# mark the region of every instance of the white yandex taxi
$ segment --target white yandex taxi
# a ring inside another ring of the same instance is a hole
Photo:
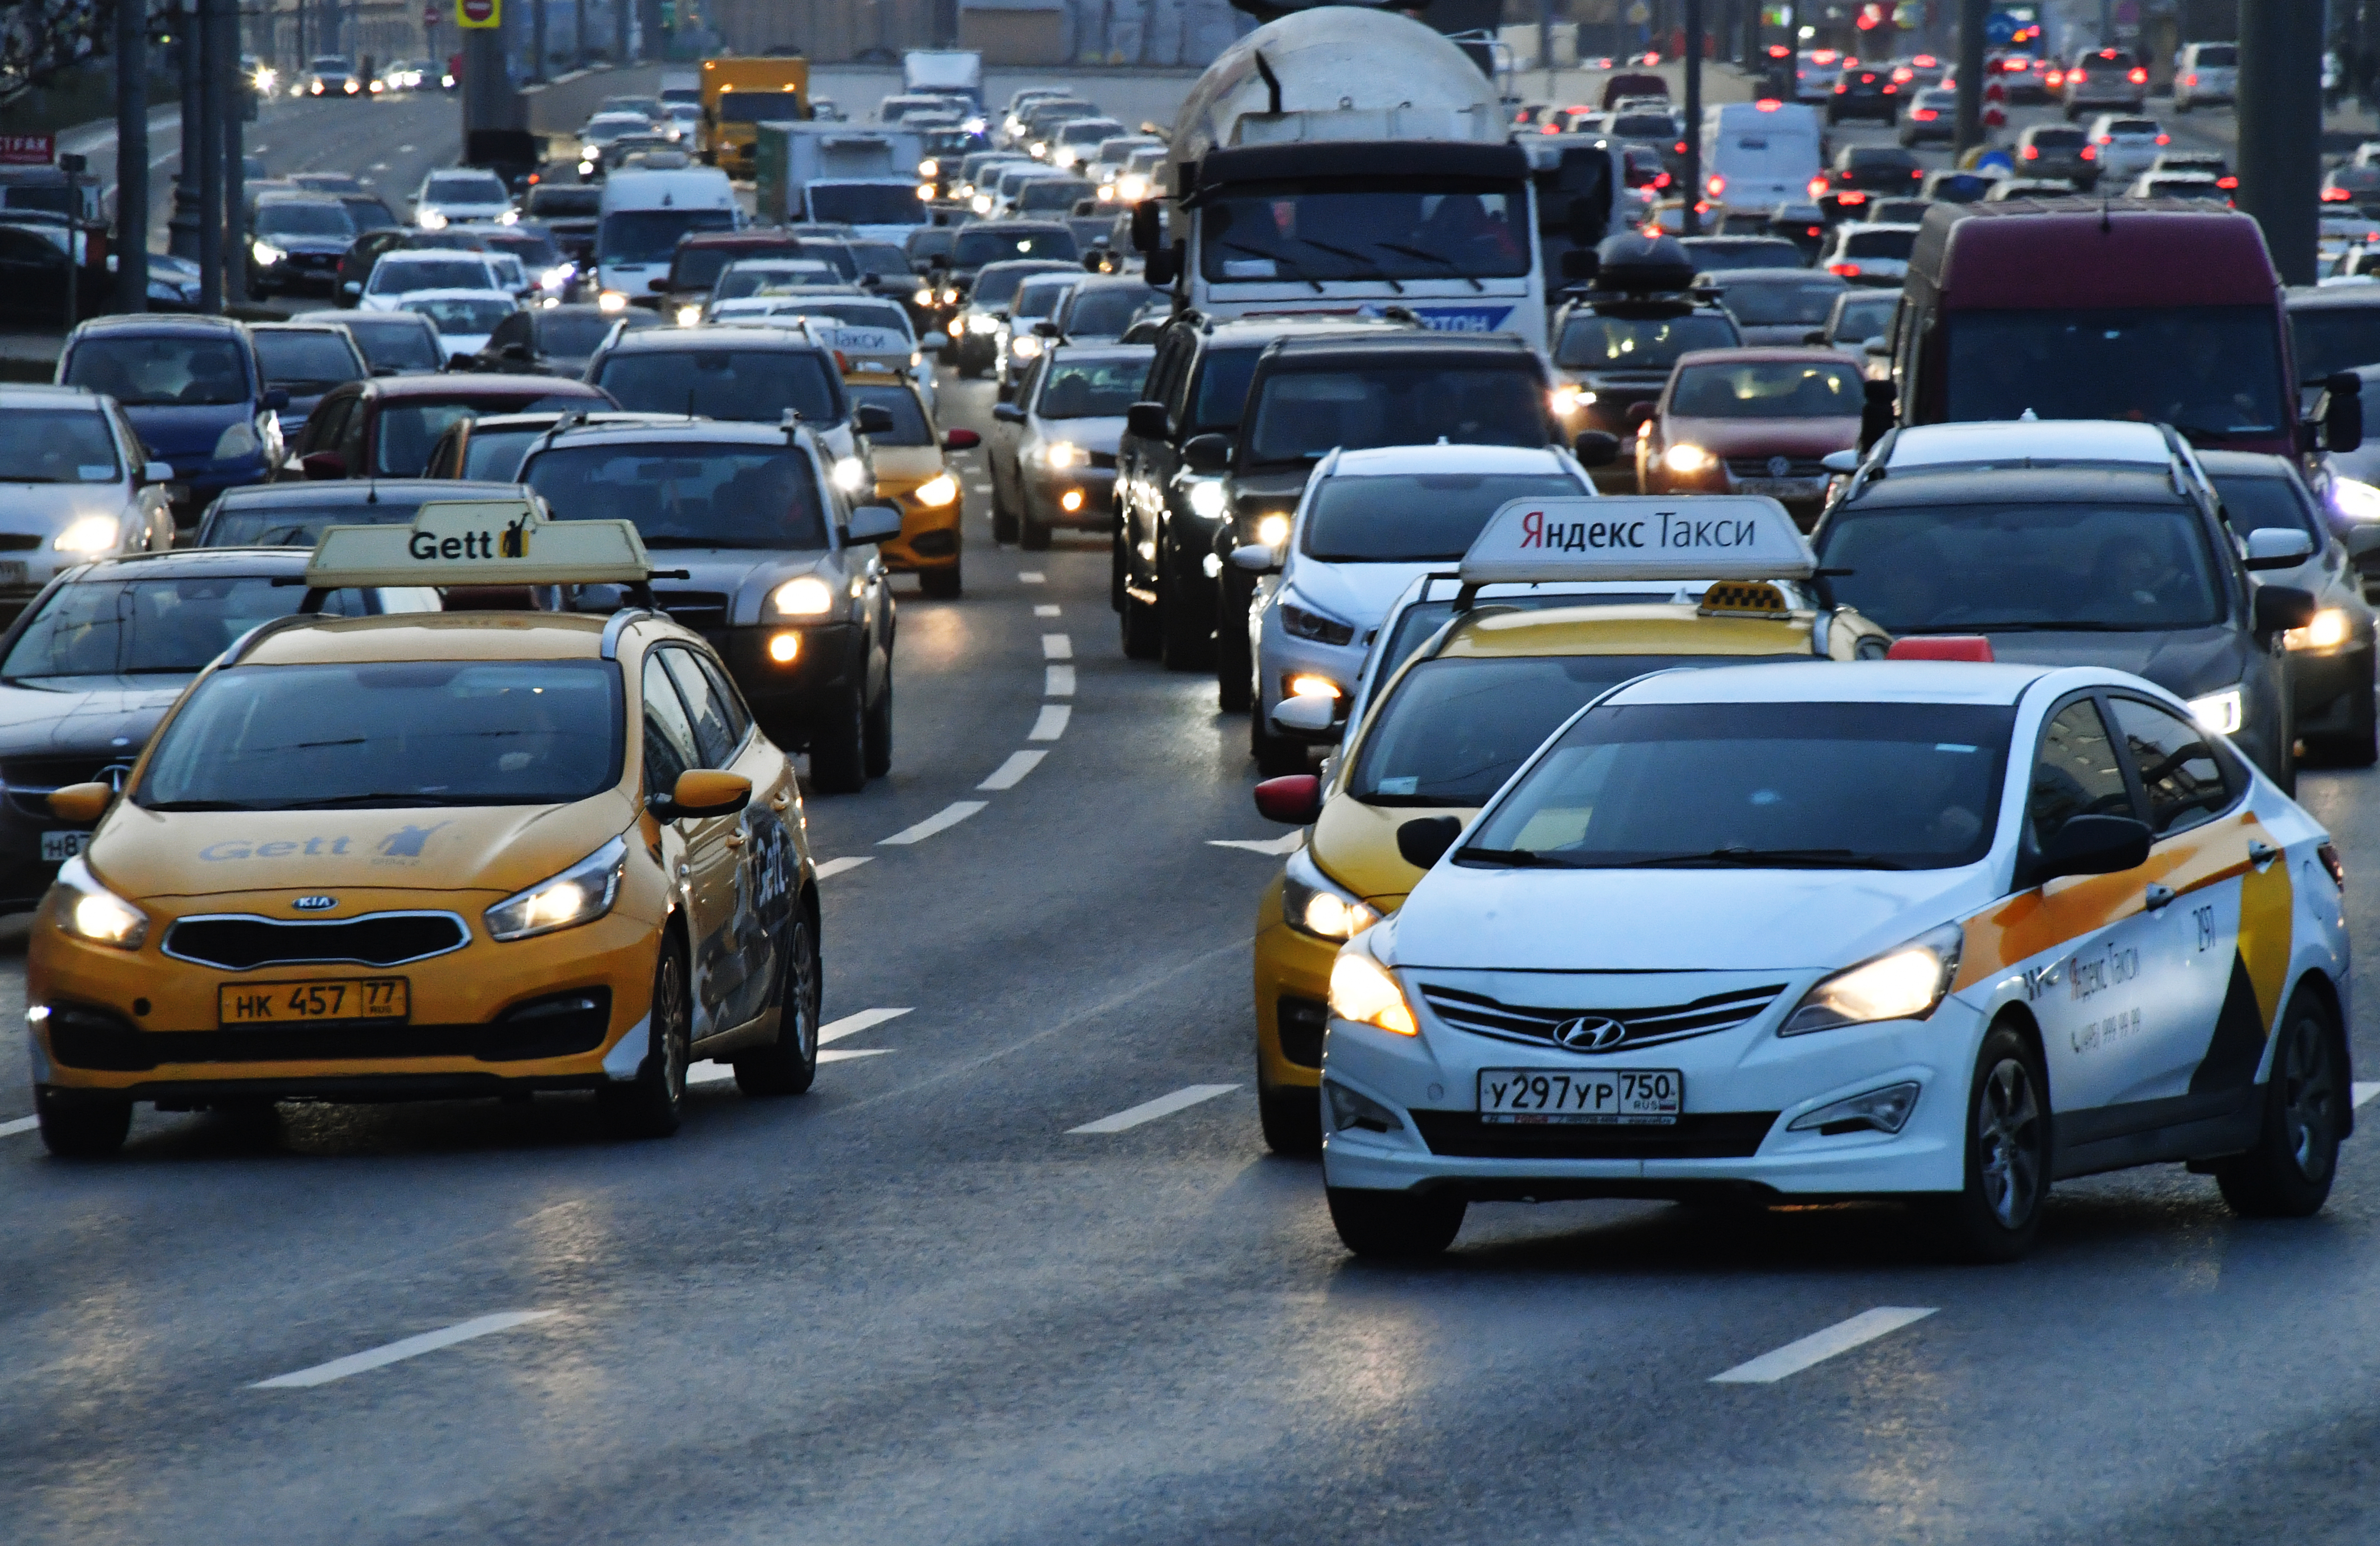
[[[1726,1195],[1756,1202],[1897,1196],[1925,1206],[1962,1256],[2008,1260],[2027,1248],[2054,1179],[2146,1163],[2189,1161],[2242,1214],[2306,1215],[2323,1205],[2350,1116],[2347,1041],[2350,965],[2338,860],[2320,826],[2171,694],[2121,671],[1931,660],[1730,666],[1641,677],[1599,698],[1567,723],[1472,822],[1426,817],[1399,831],[1407,859],[1431,865],[1398,913],[1344,946],[1333,965],[1323,1069],[1326,1178],[1334,1223],[1356,1252],[1413,1256],[1444,1249],[1474,1200]]]

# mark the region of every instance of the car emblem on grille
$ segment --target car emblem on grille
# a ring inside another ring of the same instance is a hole
[[[295,910],[308,912],[330,910],[337,905],[337,898],[328,895],[309,895],[296,898],[292,905]]]
[[[1773,455],[1767,461],[1767,469],[1770,477],[1779,478],[1787,477],[1791,469],[1791,463],[1788,457],[1781,455]]]
[[[1624,1023],[1606,1017],[1578,1017],[1560,1022],[1553,1028],[1552,1036],[1560,1045],[1574,1050],[1592,1051],[1605,1050],[1616,1045],[1626,1037],[1627,1028]]]

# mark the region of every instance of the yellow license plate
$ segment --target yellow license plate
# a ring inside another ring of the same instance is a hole
[[[226,984],[219,986],[219,1021],[225,1026],[342,1021],[402,1021],[409,1016],[409,984],[402,978],[368,978]]]

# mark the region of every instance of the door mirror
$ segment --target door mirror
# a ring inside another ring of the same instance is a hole
[[[504,345],[500,352],[501,357],[511,360],[528,361],[533,357],[532,352],[527,342],[514,341]]]
[[[2274,585],[2257,586],[2254,596],[2254,629],[2265,634],[2304,627],[2312,622],[2317,610],[2316,598],[2310,592],[2300,587]]]
[[[341,289],[343,293],[353,296],[359,296],[362,292],[362,285],[360,282],[352,280],[342,283]]]
[[[903,528],[900,513],[893,506],[868,505],[855,509],[844,537],[848,545],[868,545],[897,537]]]
[[[1180,275],[1183,248],[1177,245],[1149,253],[1145,261],[1144,278],[1152,287],[1162,288],[1172,285]]]
[[[2065,876],[2120,873],[2144,865],[2149,855],[2152,835],[2146,824],[2133,818],[2104,815],[2082,815],[2070,817],[2046,843],[2034,866],[2034,885]]]
[[[996,421],[1014,424],[1024,424],[1027,418],[1026,411],[1020,405],[1010,402],[1000,402],[993,405],[992,416]]]
[[[1266,819],[1301,827],[1318,819],[1321,807],[1320,779],[1308,773],[1273,778],[1256,784],[1253,793],[1257,809]]]
[[[2363,418],[2361,399],[2361,377],[2351,370],[2330,375],[2315,405],[2315,417],[2320,426],[2325,448],[2330,452],[2343,453],[2360,449],[2363,436]]]
[[[1169,437],[1170,429],[1165,406],[1160,402],[1143,401],[1129,405],[1126,415],[1126,428],[1132,434],[1142,439],[1162,441]]]
[[[1857,472],[1862,459],[1858,451],[1840,451],[1829,453],[1820,459],[1820,465],[1827,472],[1840,476],[1848,476]]]
[[[854,425],[858,433],[868,435],[891,434],[895,429],[895,422],[890,410],[880,405],[868,404],[857,406],[855,413]]]
[[[163,461],[148,461],[142,467],[140,476],[142,483],[154,484],[170,483],[175,474],[170,464]],[[2376,546],[2380,546],[2380,526],[2374,529]]]
[[[2312,537],[2307,532],[2279,528],[2263,528],[2250,531],[2245,541],[2245,566],[2252,571],[2288,568],[2303,562],[2313,555],[2315,549]]]
[[[1319,694],[1294,694],[1281,700],[1272,712],[1271,719],[1277,729],[1301,738],[1326,737],[1333,727],[1338,703],[1336,698]]]
[[[1891,381],[1869,380],[1864,382],[1860,447],[1864,451],[1872,445],[1892,428],[1897,413],[1897,405]]]
[[[306,454],[300,460],[300,467],[306,478],[313,480],[325,480],[345,478],[348,474],[344,457],[339,452],[322,451]]]
[[[1190,472],[1204,475],[1217,475],[1228,470],[1232,456],[1231,438],[1219,432],[1209,432],[1193,437],[1181,447],[1183,463]]]
[[[974,449],[981,445],[981,435],[972,429],[958,428],[945,432],[943,443],[945,451],[962,451]]]
[[[1233,568],[1251,574],[1259,574],[1274,573],[1281,565],[1271,546],[1260,543],[1252,543],[1234,547],[1229,556],[1229,562]]]
[[[1131,239],[1135,249],[1145,256],[1155,255],[1163,245],[1162,206],[1158,200],[1145,199],[1134,204],[1131,218]]]
[[[1031,332],[1036,336],[1047,339],[1053,339],[1060,336],[1058,328],[1052,320],[1041,320],[1034,323]]]
[[[1461,834],[1464,822],[1458,816],[1448,815],[1410,820],[1400,825],[1396,833],[1397,849],[1407,864],[1425,870],[1430,868],[1451,848]]]
[[[947,334],[939,331],[928,332],[920,341],[920,348],[922,352],[936,353],[947,349],[951,342]]]
[[[990,314],[993,320],[1002,322],[1011,321],[1011,312],[1006,308],[993,310]]]
[[[648,797],[648,808],[658,820],[666,821],[729,815],[745,808],[751,796],[751,781],[739,775],[713,769],[690,769],[680,774],[668,795],[655,794]]]
[[[114,789],[106,782],[83,782],[66,786],[52,791],[46,799],[51,815],[60,820],[79,824],[95,823],[104,813],[115,793]]]
[[[1811,330],[1805,332],[1802,341],[1804,345],[1822,346],[1829,343],[1827,332],[1824,328]]]
[[[1573,455],[1584,467],[1597,467],[1610,465],[1619,460],[1621,442],[1618,437],[1606,431],[1585,429],[1578,432],[1573,441]]]
[[[290,404],[290,394],[285,388],[270,388],[262,395],[260,401],[260,411],[275,412],[287,408]]]
[[[666,276],[650,281],[648,286],[650,291],[656,294],[665,294],[670,290],[671,284]]]

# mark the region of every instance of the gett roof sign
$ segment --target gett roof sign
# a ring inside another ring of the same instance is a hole
[[[314,589],[386,586],[643,583],[650,579],[651,564],[634,525],[623,520],[552,521],[535,501],[513,499],[425,502],[410,525],[333,525],[323,532],[306,570],[306,585]]]
[[[1780,504],[1766,496],[1583,497],[1512,501],[1496,511],[1462,561],[1458,576],[1464,585],[1522,582],[1658,579],[1755,580],[1808,578],[1816,568],[1814,551]]]

